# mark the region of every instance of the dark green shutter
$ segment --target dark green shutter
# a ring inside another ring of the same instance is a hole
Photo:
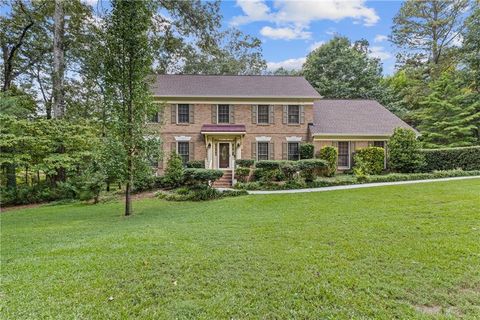
[[[287,124],[288,122],[288,107],[289,106],[285,105],[283,107],[283,124]]]
[[[194,146],[194,142],[190,142],[189,145],[189,161],[195,160],[194,155],[195,157],[194,152],[195,154]]]
[[[257,123],[257,116],[258,106],[256,105],[252,105],[251,111],[252,123],[255,124]]]
[[[274,105],[270,105],[269,108],[269,122],[270,124],[274,124],[275,120],[274,119],[274,107],[275,107]]]
[[[274,144],[275,143],[271,142],[269,144],[269,151],[268,149],[269,153],[268,158],[270,160],[275,160],[275,157]]]

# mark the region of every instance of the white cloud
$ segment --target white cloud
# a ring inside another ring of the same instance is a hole
[[[384,47],[380,46],[373,46],[369,48],[371,52],[370,51],[369,56],[376,58],[378,58],[383,61],[383,60],[387,60],[391,58],[392,58],[392,54],[390,52],[386,51]]]
[[[301,39],[309,39],[312,33],[304,31],[300,28],[296,28],[284,27],[274,28],[266,26],[260,30],[260,34],[266,37],[277,40],[280,39],[286,40]]]
[[[312,51],[316,49],[322,45],[325,44],[325,41],[318,41],[313,43],[312,43],[309,48],[310,51]]]
[[[381,34],[377,35],[376,35],[374,39],[375,44],[376,43],[380,42],[384,42],[384,41],[388,40],[388,36],[384,35],[379,35]]]
[[[298,58],[288,59],[283,61],[277,62],[268,62],[267,65],[267,69],[271,71],[274,71],[282,67],[285,69],[290,70],[300,70],[305,62],[306,61],[306,57],[300,57],[302,58]]]
[[[330,20],[339,21],[346,18],[351,18],[357,21],[361,21],[364,25],[369,26],[376,24],[379,18],[375,10],[365,5],[365,0],[351,0],[347,1],[337,0],[309,0],[287,1],[275,0],[273,4],[274,11],[271,10],[264,0],[237,0],[237,4],[242,10],[244,15],[233,17],[232,24],[241,24],[259,21],[264,21],[273,22],[279,24],[293,24],[308,27],[310,22],[318,20]]]

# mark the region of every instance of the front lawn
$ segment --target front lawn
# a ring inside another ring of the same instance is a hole
[[[135,215],[128,218],[122,217],[122,204],[44,206],[39,208],[1,213],[1,313],[3,319],[120,319],[268,319],[435,318],[480,318],[480,179],[303,194],[250,196],[199,203],[188,202],[180,203],[152,199],[140,200],[134,203]]]

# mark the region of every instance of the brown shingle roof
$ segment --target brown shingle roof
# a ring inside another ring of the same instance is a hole
[[[248,98],[309,98],[318,99],[322,97],[317,92],[303,77],[293,76],[256,76],[208,75],[157,75],[155,80],[151,88],[154,95],[161,97],[225,97]]]
[[[314,124],[310,127],[312,135],[324,134],[355,135],[391,135],[396,127],[413,128],[392,113],[379,103],[373,100],[321,100],[314,103]]]

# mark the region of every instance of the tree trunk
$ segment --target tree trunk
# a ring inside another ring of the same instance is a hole
[[[53,82],[53,113],[55,118],[62,118],[65,112],[64,97],[64,25],[64,9],[62,0],[55,0],[54,23],[53,63],[53,74],[52,78]]]
[[[131,185],[130,181],[126,183],[125,200],[125,216],[128,216],[132,214],[131,197]]]

